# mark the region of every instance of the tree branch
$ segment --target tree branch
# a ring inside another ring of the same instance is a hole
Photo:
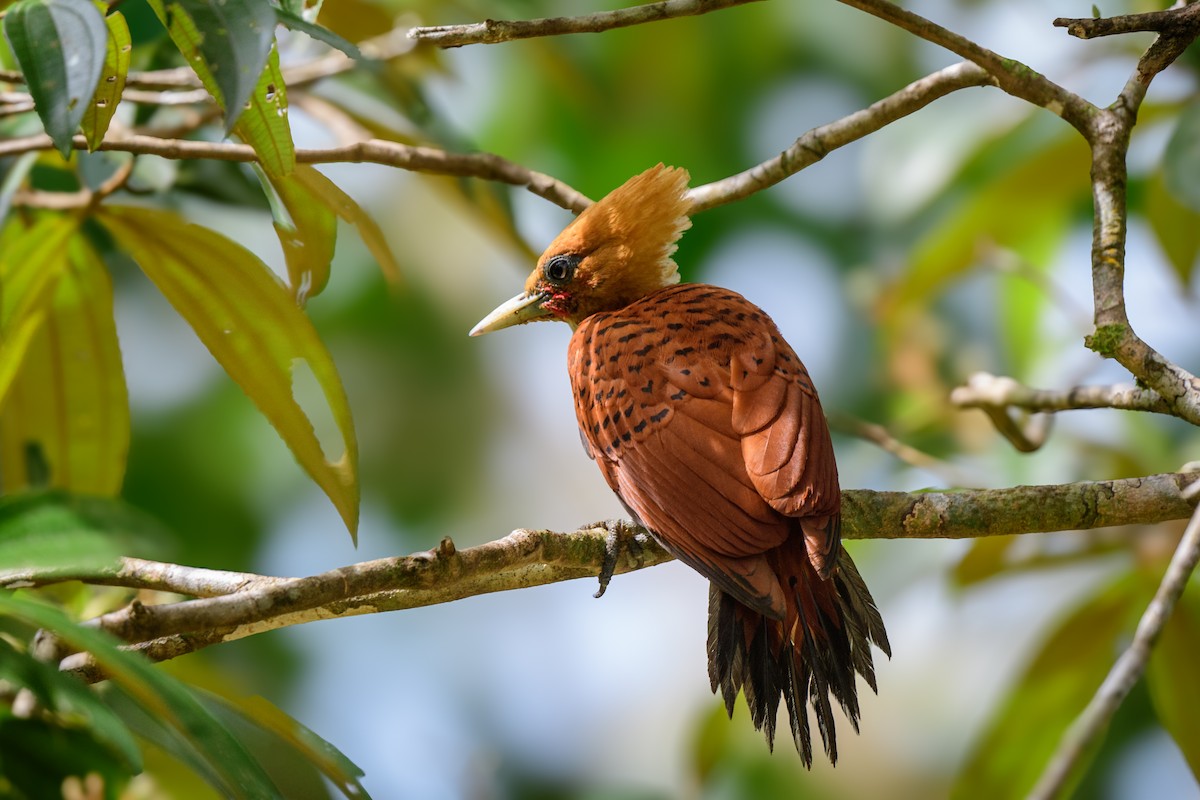
[[[942,69],[915,82],[864,109],[836,121],[811,129],[776,157],[740,173],[715,182],[693,188],[689,192],[694,213],[739,200],[776,184],[822,159],[833,150],[860,139],[924,107],[935,100],[960,89],[976,86],[995,85],[995,81],[986,70],[974,64],[965,62]]]
[[[739,200],[776,184],[816,162],[835,149],[862,138],[952,92],[968,87],[995,84],[982,68],[962,62],[925,77],[862,110],[809,131],[778,156],[739,174],[689,190],[694,213]],[[458,154],[432,148],[372,139],[332,148],[296,150],[298,163],[371,162],[430,174],[474,177],[524,187],[534,194],[578,214],[592,202],[589,198],[561,181],[489,153]],[[99,149],[175,159],[205,159],[252,162],[258,157],[248,145],[132,134],[105,139]],[[0,142],[0,157],[54,147],[48,135],[37,135]],[[76,147],[85,146],[82,137],[76,137]],[[77,206],[76,198],[62,201]]]
[[[1009,94],[1049,110],[1082,132],[1088,130],[1089,120],[1098,111],[1090,102],[1060,86],[1021,62],[1004,57],[933,22],[885,0],[838,0],[844,4],[865,12],[945,48],[983,68],[994,78],[997,86]]]
[[[967,473],[951,463],[941,460],[899,440],[884,427],[844,412],[834,411],[827,414],[829,426],[833,431],[846,433],[872,443],[904,463],[931,473],[946,485],[962,487],[972,486],[977,483]]]
[[[410,38],[439,47],[448,48],[474,44],[492,44],[528,38],[599,32],[662,20],[702,14],[752,2],[758,0],[663,0],[659,2],[572,17],[562,17],[515,21],[492,20],[462,25],[432,26],[412,28],[407,34]]]
[[[1200,23],[1200,6],[1190,4],[1164,10],[1103,18],[1057,18],[1052,22],[1053,26],[1066,28],[1069,35],[1082,39],[1086,39],[1139,32],[1178,30],[1185,26]]]
[[[67,579],[140,588],[193,589],[213,596],[158,605],[134,604],[88,622],[114,634],[155,658],[168,658],[206,646],[308,621],[412,608],[482,594],[598,575],[605,558],[606,529],[591,526],[571,533],[519,530],[497,541],[459,551],[448,538],[436,550],[356,564],[305,578],[275,578],[202,570],[189,575],[189,568],[125,559],[118,567],[68,575],[28,569],[0,571],[0,586],[39,586]],[[848,491],[843,494],[843,537],[847,539],[882,538],[966,538],[1151,523],[1188,517],[1193,506],[1182,492],[1200,481],[1200,474],[1169,473],[1141,478],[1051,486],[1022,486],[1003,489],[923,493]],[[615,571],[621,573],[669,561],[671,556],[648,540],[639,559],[625,552]],[[70,663],[87,673],[85,655]]]
[[[1063,391],[1034,389],[1023,385],[1011,378],[994,376],[986,372],[977,372],[969,377],[966,385],[957,387],[951,393],[949,402],[960,408],[977,408],[986,412],[999,432],[1021,452],[1031,452],[1043,445],[1050,426],[1051,416],[1037,416],[1023,424],[1012,418],[1009,410],[1016,408],[1031,412],[1050,413],[1067,410],[1107,408],[1169,414],[1173,413],[1169,404],[1156,392],[1131,385],[1099,386],[1080,386]]]
[[[1142,57],[1134,74],[1127,83],[1118,100],[1095,116],[1086,135],[1092,149],[1092,186],[1095,216],[1092,247],[1094,330],[1085,340],[1087,346],[1102,356],[1114,359],[1162,397],[1170,413],[1200,426],[1200,379],[1164,357],[1135,333],[1127,316],[1124,287],[1127,230],[1127,152],[1138,109],[1152,78],[1177,58],[1200,33],[1200,25],[1189,25],[1185,31],[1160,35]]]
[[[1153,648],[1184,590],[1200,558],[1200,507],[1193,513],[1154,597],[1140,619],[1131,643],[1118,659],[1086,708],[1067,731],[1045,770],[1029,796],[1037,800],[1049,800],[1060,795],[1068,778],[1084,755],[1093,751],[1094,743],[1107,727],[1115,713],[1145,670]]]
[[[536,195],[577,213],[589,206],[592,200],[563,182],[490,153],[459,154],[428,147],[414,146],[383,140],[371,140],[325,149],[297,149],[296,154],[297,163],[376,163],[428,174],[480,178],[524,187]],[[206,159],[241,162],[256,162],[258,157],[249,145],[231,143],[161,138],[142,134],[104,140],[98,149],[144,155],[149,154],[175,160]],[[0,157],[38,150],[52,149],[53,145],[48,135],[39,134],[0,142]],[[82,136],[75,136],[74,146],[82,150],[87,144]]]

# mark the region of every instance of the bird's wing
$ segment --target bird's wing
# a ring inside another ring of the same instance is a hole
[[[778,609],[780,587],[762,555],[784,542],[796,523],[785,518],[806,507],[803,499],[789,500],[806,474],[802,464],[791,492],[769,495],[759,484],[774,478],[754,475],[747,460],[757,449],[743,440],[758,436],[768,445],[767,454],[777,455],[779,436],[790,430],[795,439],[805,440],[798,454],[794,441],[782,463],[793,472],[808,446],[806,428],[783,418],[787,413],[821,414],[813,396],[800,392],[793,398],[784,378],[782,392],[771,377],[753,379],[767,362],[762,354],[775,350],[769,320],[737,295],[702,296],[737,311],[749,309],[761,318],[750,334],[713,310],[715,323],[703,325],[708,315],[685,316],[681,304],[692,296],[681,287],[666,296],[675,299],[646,314],[644,308],[599,315],[584,322],[572,340],[569,357],[577,413],[583,435],[606,480],[625,504],[674,554],[746,604],[769,613]],[[762,419],[749,412],[759,393],[772,412]],[[831,473],[835,502],[837,473]],[[743,362],[753,366],[742,375]]]
[[[840,542],[840,490],[829,428],[807,370],[788,344],[771,325],[731,354],[732,426],[741,439],[741,451],[750,480],[763,499],[778,512],[799,519],[811,562],[821,575],[828,576],[835,565]]]

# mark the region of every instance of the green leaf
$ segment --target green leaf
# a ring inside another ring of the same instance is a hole
[[[106,761],[114,762],[126,776],[142,770],[141,754],[131,733],[109,708],[84,683],[35,658],[30,654],[14,648],[0,638],[0,681],[7,682],[10,686],[28,689],[44,708],[54,714],[61,726],[73,726],[87,728],[98,742],[106,746]],[[64,774],[86,775],[86,770],[64,772]]]
[[[1196,212],[1200,212],[1200,102],[1193,102],[1181,114],[1164,152],[1163,169],[1167,189],[1181,203]]]
[[[290,285],[297,304],[303,307],[308,299],[320,293],[327,284],[336,243],[337,221],[335,214],[320,198],[314,195],[293,175],[274,178],[267,176],[262,177],[271,205],[275,229],[280,241],[287,265]]]
[[[130,31],[123,15],[114,11],[104,18],[108,31],[107,45],[101,74],[91,101],[87,106],[81,125],[89,151],[95,151],[103,140],[122,96],[130,64],[132,47]]]
[[[262,697],[245,697],[235,702],[207,692],[197,692],[198,698],[214,716],[239,737],[271,772],[273,778],[289,798],[310,797],[328,797],[321,780],[322,775],[348,798],[370,798],[359,780],[363,771],[335,747]]]
[[[0,237],[0,286],[4,290],[0,300],[0,410],[4,407],[8,392],[22,364],[30,344],[44,321],[56,282],[66,267],[65,241],[78,224],[78,219],[69,216],[47,215],[28,228],[17,221],[6,227]]]
[[[1174,739],[1196,778],[1200,782],[1200,717],[1195,713],[1200,707],[1200,684],[1197,680],[1197,667],[1200,663],[1200,598],[1196,591],[1199,585],[1194,581],[1187,592],[1183,595],[1165,626],[1151,657],[1146,676],[1152,701],[1162,724]]]
[[[130,413],[120,350],[113,315],[112,285],[104,263],[81,236],[69,240],[67,266],[60,276],[41,326],[30,340],[23,363],[0,407],[0,486],[8,493],[30,486],[47,485],[85,494],[116,495],[122,487],[130,438]],[[48,469],[48,475],[29,476],[31,448],[37,448],[37,469]]]
[[[268,174],[274,177],[282,177],[290,173],[295,165],[295,156],[288,115],[287,94],[276,48],[272,46],[267,63],[244,111],[233,130],[235,134],[253,147],[262,166]]]
[[[1117,655],[1119,644],[1128,631],[1130,612],[1142,598],[1138,583],[1126,577],[1083,603],[1046,636],[1043,644],[1001,704],[958,775],[950,797],[975,799],[1024,797],[1029,793],[1069,725],[1084,708],[1109,671]],[[1089,764],[1094,752],[1079,761],[1062,795],[1067,798]]]
[[[123,249],[129,253],[188,323],[229,375],[238,383],[276,429],[304,469],[328,495],[355,539],[358,515],[357,444],[347,399],[335,366],[312,325],[281,282],[258,258],[237,244],[212,231],[187,223],[170,212],[134,207],[106,207],[98,216]],[[299,366],[316,378],[345,450],[337,460],[326,459],[310,418],[295,397],[293,371]]]
[[[35,570],[44,575],[71,575],[116,565],[122,547],[131,536],[153,529],[154,525],[139,513],[117,500],[74,496],[58,491],[28,492],[0,498],[0,586],[12,587],[14,580],[28,570]]]
[[[0,616],[8,616],[35,627],[50,630],[71,647],[91,653],[110,681],[129,695],[140,708],[166,728],[185,738],[210,770],[204,777],[213,781],[216,788],[227,796],[241,798],[276,798],[281,796],[262,768],[236,739],[202,706],[185,686],[138,655],[120,650],[115,639],[100,631],[75,624],[58,610],[20,598],[0,595]]]
[[[1168,179],[1160,168],[1150,179],[1147,186],[1145,201],[1145,214],[1152,230],[1172,267],[1185,288],[1190,287],[1193,272],[1200,249],[1200,213],[1178,201],[1168,186]]]
[[[105,800],[119,800],[121,791],[135,772],[117,762],[108,746],[98,741],[89,730],[76,727],[63,726],[43,717],[26,718],[4,715],[0,717],[0,786],[7,790],[3,796],[9,798],[101,797]],[[74,795],[69,787],[75,787],[79,792]],[[98,789],[101,795],[91,794]]]
[[[325,27],[309,21],[294,11],[283,7],[273,7],[279,23],[292,30],[302,32],[342,52],[349,57],[356,60],[363,60],[364,56],[357,46]]]
[[[261,0],[148,0],[177,47],[206,87],[226,112],[226,132],[231,132],[259,83],[274,41],[275,15],[269,3]]]
[[[87,108],[104,64],[108,31],[101,13],[90,0],[21,0],[8,9],[4,22],[4,29],[20,67],[24,73],[39,116],[48,134],[65,159],[72,149],[72,138]]]
[[[314,196],[341,218],[355,226],[368,249],[375,258],[385,278],[394,285],[400,284],[401,278],[400,269],[379,226],[355,201],[328,178],[311,165],[298,165],[292,176]]]

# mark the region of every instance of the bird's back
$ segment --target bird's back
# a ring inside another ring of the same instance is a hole
[[[702,284],[683,284],[660,290],[619,310],[592,315],[579,326],[569,347],[569,369],[581,432],[610,485],[628,507],[671,551],[748,605],[767,613],[783,613],[773,575],[761,568],[762,555],[798,532],[796,518],[815,519],[814,531],[825,532],[813,548],[819,561],[837,552],[836,528],[827,523],[839,513],[840,497],[829,434],[807,371],[766,314],[736,292]]]
[[[754,723],[773,740],[779,700],[786,700],[793,737],[804,761],[811,764],[812,748],[805,704],[812,702],[827,754],[836,762],[832,696],[857,728],[856,674],[875,687],[870,642],[888,652],[886,634],[870,594],[840,543],[840,493],[829,431],[807,371],[766,314],[735,292],[698,283],[663,288],[617,310],[584,318],[570,342],[569,367],[577,416],[586,447],[625,506],[669,551],[710,579],[709,673],[714,690],[720,688],[730,713],[739,690],[745,693]]]

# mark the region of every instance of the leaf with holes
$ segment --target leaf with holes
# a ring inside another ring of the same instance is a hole
[[[259,172],[270,201],[275,227],[286,261],[291,289],[298,304],[303,306],[308,299],[320,293],[328,282],[337,237],[337,219],[333,211],[293,176],[274,178],[266,176]]]
[[[230,132],[259,84],[274,41],[275,14],[270,3],[259,0],[148,0],[176,46],[209,91],[226,111],[226,133]]]
[[[20,67],[24,73],[38,114],[48,134],[65,159],[72,149],[72,138],[87,108],[104,65],[108,31],[101,13],[90,0],[21,0],[9,8],[4,19],[4,30]]]
[[[29,342],[27,353],[0,410],[0,477],[6,494],[31,486],[47,485],[85,494],[116,495],[122,487],[130,438],[130,416],[122,362],[113,315],[112,285],[105,265],[82,237],[72,237],[67,246],[67,264],[57,282],[42,325]],[[43,472],[41,477],[29,473]]]
[[[95,151],[103,140],[123,93],[130,64],[132,47],[130,31],[123,15],[115,11],[104,18],[108,33],[107,46],[102,71],[93,96],[85,111],[81,125],[89,151]]]
[[[355,539],[358,515],[357,444],[347,398],[334,364],[313,327],[283,284],[254,254],[213,231],[188,223],[172,213],[147,208],[107,207],[98,216],[122,249],[129,253],[192,328],[229,375],[241,386],[280,435],[302,466],[331,499]],[[336,461],[326,457],[312,420],[296,398],[296,380],[311,373],[323,395],[324,405],[317,410],[331,414],[344,452]]]
[[[395,286],[401,281],[400,269],[392,254],[385,237],[378,225],[355,201],[328,178],[312,166],[299,164],[292,176],[314,196],[340,217],[355,226],[364,242],[376,260],[385,278]]]
[[[253,147],[264,170],[273,177],[281,177],[291,173],[295,165],[295,156],[289,121],[286,89],[276,48],[272,47],[267,63],[243,113],[234,127],[233,133]]]

